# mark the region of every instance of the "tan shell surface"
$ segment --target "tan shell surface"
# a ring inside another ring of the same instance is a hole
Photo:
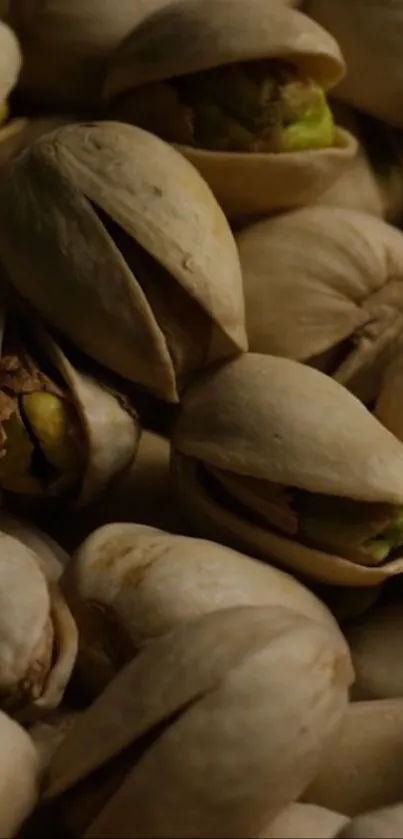
[[[35,718],[58,707],[62,700],[67,686],[73,671],[78,651],[78,633],[76,624],[65,600],[56,583],[50,583],[52,610],[52,617],[54,632],[54,649],[52,665],[48,675],[43,693],[34,701],[32,709],[27,710],[27,720],[34,714]]]
[[[0,512],[0,531],[19,540],[35,553],[41,564],[46,577],[48,579],[56,581],[62,574],[70,559],[68,553],[53,539],[46,533],[38,528],[30,521],[19,518],[8,512],[2,509]]]
[[[403,500],[403,446],[369,412],[357,399],[339,384],[320,372],[292,360],[255,354],[247,354],[200,377],[185,394],[173,434],[174,447],[181,453],[216,467],[239,474],[318,492],[340,495],[364,501],[381,501],[400,504]]]
[[[392,698],[403,697],[403,669],[401,652],[403,633],[403,608],[401,603],[379,603],[363,617],[345,630],[352,654],[355,668],[356,678],[353,689],[355,698],[363,700]]]
[[[281,812],[277,818],[261,833],[259,839],[327,839],[335,836],[337,831],[345,825],[348,821],[347,817],[328,809],[305,803],[297,802],[291,804]]]
[[[319,581],[333,585],[358,587],[377,586],[386,580],[403,573],[403,557],[376,567],[359,565],[347,559],[310,548],[247,520],[218,504],[206,491],[200,480],[195,462],[191,459],[177,454],[173,461],[173,471],[183,507],[187,514],[196,535],[218,541],[259,558],[284,567],[288,570]]]
[[[7,839],[16,835],[25,820],[31,813],[36,805],[39,794],[39,782],[40,768],[33,742],[25,730],[16,722],[0,711],[0,739],[1,743],[0,756],[0,834]]]
[[[344,827],[338,835],[341,839],[401,839],[403,832],[403,804],[399,803],[391,807],[385,808],[360,815],[355,818]]]
[[[22,58],[21,49],[17,37],[11,28],[0,20],[0,104],[4,102],[15,85],[22,65]]]
[[[14,163],[8,177],[1,178],[2,204],[8,211],[0,214],[0,236],[4,261],[12,281],[20,293],[85,352],[105,366],[169,399],[177,399],[175,375],[165,336],[157,322],[145,294],[83,192],[122,227],[166,269],[211,318],[234,352],[246,347],[242,280],[236,245],[226,220],[211,192],[195,170],[170,145],[139,129],[114,122],[66,127],[43,139]],[[43,221],[39,231],[31,222],[39,212]],[[22,254],[16,244],[22,236],[28,245]]]
[[[79,660],[80,680],[93,687],[95,678],[98,691],[122,665],[125,651],[119,643],[119,629],[125,635],[127,660],[131,646],[134,655],[149,641],[188,621],[210,612],[236,606],[283,606],[327,625],[335,634],[335,641],[348,654],[343,637],[332,614],[315,595],[289,575],[223,546],[203,540],[171,535],[139,524],[107,524],[89,536],[79,548],[64,577],[63,587],[79,629],[80,645]],[[114,644],[114,626],[118,633]]]
[[[133,31],[116,52],[111,62],[105,83],[104,93],[109,98],[133,87],[205,70],[226,64],[264,58],[279,58],[294,62],[303,74],[311,76],[326,87],[334,85],[344,74],[344,62],[337,43],[327,32],[301,13],[264,0],[249,0],[247,5],[240,0],[184,0],[164,7],[158,14],[149,16]]]
[[[28,120],[17,118],[19,119],[13,119],[1,126],[0,127],[0,166],[2,166],[6,163],[23,148],[25,136],[28,125]]]
[[[378,218],[385,218],[392,220],[399,215],[399,209],[395,206],[394,201],[390,202],[389,196],[383,192],[381,183],[376,177],[364,148],[360,144],[356,155],[346,166],[344,170],[332,184],[320,194],[314,203],[322,206],[339,207],[366,212]]]
[[[402,279],[403,234],[385,222],[364,213],[343,208],[314,206],[259,222],[238,233],[237,240],[244,280],[247,333],[251,352],[279,355],[303,361],[323,352],[346,338],[370,319],[371,313],[363,307],[390,280]]]
[[[56,797],[147,733],[157,735],[159,723],[165,721],[166,725],[156,741],[156,749],[167,731],[176,730],[176,720],[183,720],[207,698],[217,696],[216,708],[221,734],[215,730],[214,717],[207,715],[212,722],[206,750],[198,748],[199,725],[188,733],[184,750],[173,749],[177,759],[188,765],[192,785],[197,774],[202,787],[207,783],[206,766],[192,767],[192,755],[214,763],[214,770],[236,786],[243,781],[247,786],[246,796],[255,807],[257,797],[264,814],[268,792],[267,772],[272,773],[272,781],[281,777],[281,784],[273,783],[273,797],[282,799],[284,805],[298,796],[297,786],[306,784],[306,775],[313,775],[323,743],[336,728],[345,709],[347,689],[351,676],[346,658],[334,644],[332,635],[326,626],[282,608],[241,607],[219,611],[185,624],[150,644],[121,671],[89,708],[81,715],[56,753],[50,767],[45,797]],[[224,801],[227,796],[220,783],[213,783],[214,790],[200,790],[199,806],[209,801],[200,829],[205,825],[204,819],[217,812],[215,794]],[[178,772],[169,771],[162,785],[152,783],[152,790],[165,787],[168,791],[171,784],[184,783]],[[232,674],[242,673],[244,665],[247,670],[237,687],[230,688]],[[251,759],[254,764],[252,789],[248,783],[249,774],[245,769]],[[194,801],[185,782],[182,790],[188,806]],[[189,815],[178,810],[183,830]],[[284,705],[284,689],[293,701]],[[148,791],[149,804],[158,801]],[[274,762],[267,759],[269,754],[277,756]],[[256,712],[250,714],[251,702]],[[288,690],[288,679],[294,686]],[[301,718],[307,722],[301,729]],[[172,820],[169,830],[176,826]],[[225,695],[220,695],[221,685]]]
[[[344,716],[339,736],[334,739],[327,752],[326,758],[316,779],[303,796],[303,800],[347,814],[351,817],[400,802],[402,794],[403,736],[403,698],[352,702]]]
[[[10,696],[17,690],[35,663],[35,658],[44,638],[49,631],[49,624],[51,613],[50,595],[45,577],[32,550],[18,540],[4,533],[0,533],[0,571],[1,579],[0,594],[1,598],[0,619],[0,677],[1,691]],[[39,668],[38,676],[42,680],[41,662],[38,662]]]

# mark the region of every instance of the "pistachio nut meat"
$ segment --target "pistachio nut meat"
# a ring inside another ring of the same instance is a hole
[[[122,124],[108,122],[67,126],[38,140],[11,164],[1,179],[0,240],[2,259],[13,287],[87,355],[115,373],[169,401],[178,401],[180,390],[192,375],[211,361],[235,355],[246,349],[242,277],[236,245],[227,221],[211,191],[194,167],[168,144],[141,129]]]
[[[108,390],[106,385],[76,368],[62,349],[36,319],[29,321],[7,314],[3,323],[0,366],[0,489],[10,498],[37,501],[55,499],[62,499],[81,504],[87,503],[100,493],[107,483],[130,465],[136,452],[139,435],[138,421],[128,402]]]
[[[334,635],[327,625],[280,607],[246,606],[219,610],[189,622],[154,640],[121,671],[78,719],[51,760],[43,800],[60,802],[68,826],[77,836],[179,836],[210,837],[218,836],[255,837],[282,809],[301,795],[317,772],[329,741],[335,736],[346,709],[351,674],[348,656],[334,641]]]
[[[347,389],[322,372],[289,359],[249,354],[205,374],[186,391],[173,433],[173,466],[183,501],[200,534],[243,547],[248,551],[327,583],[358,586],[375,585],[403,570],[403,445]]]
[[[24,722],[43,715],[59,705],[72,672],[77,652],[78,642],[76,624],[54,577],[45,557],[36,553],[21,541],[5,533],[0,533],[0,704],[1,708]]]
[[[335,125],[325,93],[344,75],[344,62],[336,41],[323,29],[301,13],[278,3],[252,0],[246,4],[231,0],[183,0],[165,6],[159,13],[148,17],[125,39],[110,61],[103,90],[110,115],[144,127],[176,145],[200,171],[211,187],[227,215],[251,214],[300,206],[313,199],[337,177],[358,149],[352,135]]]
[[[398,347],[403,330],[403,233],[382,220],[352,209],[314,206],[308,207],[252,224],[237,233],[237,241],[244,280],[246,321],[250,350],[256,353],[283,356],[318,367],[347,387],[366,404],[372,407],[384,388],[383,381],[386,370]]]
[[[206,613],[237,606],[283,606],[325,624],[334,632],[336,642],[345,648],[345,641],[332,614],[314,594],[290,575],[214,542],[171,534],[158,529],[138,524],[114,523],[102,526],[89,535],[76,551],[63,576],[61,586],[77,625],[79,634],[79,651],[76,666],[77,682],[89,695],[97,695],[123,666],[142,650],[147,643],[173,629]]]

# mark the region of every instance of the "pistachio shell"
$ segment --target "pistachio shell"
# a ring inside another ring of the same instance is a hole
[[[3,510],[0,510],[0,531],[19,540],[32,550],[39,558],[47,579],[58,580],[67,564],[70,558],[66,551],[47,534],[40,530],[34,525]]]
[[[299,803],[293,803],[283,810],[279,815],[262,833],[259,839],[327,839],[335,836],[337,831],[349,820],[341,814],[314,805]]]
[[[38,799],[39,789],[39,764],[34,746],[29,736],[20,725],[0,711],[0,738],[1,742],[0,757],[0,834],[7,839],[16,835],[25,820],[34,809]]]
[[[350,340],[351,347],[329,372],[361,398],[370,401],[377,396],[390,350],[403,328],[402,284],[400,280],[400,268],[403,257],[403,234],[385,222],[363,213],[343,208],[309,207],[286,215],[258,222],[238,234],[237,240],[244,279],[246,320],[250,351],[278,355],[315,363],[315,356],[334,350],[344,341]]]
[[[5,707],[9,708],[22,719],[31,714],[37,714],[57,706],[60,701],[74,665],[78,643],[76,626],[68,608],[54,581],[54,565],[47,579],[42,556],[35,553],[21,541],[4,533],[0,533],[0,570],[2,582],[0,593],[2,602],[0,612],[0,691]]]
[[[202,376],[185,394],[173,434],[174,447],[182,454],[233,473],[317,492],[344,496],[353,499],[401,504],[403,500],[403,447],[366,409],[356,398],[335,381],[318,371],[288,359],[252,354],[247,354]]]
[[[358,816],[347,824],[337,835],[341,839],[400,839],[403,835],[403,804],[400,803],[393,806],[361,815]]]
[[[303,14],[263,0],[251,0],[247,4],[233,0],[185,0],[181,3],[167,5],[158,15],[148,17],[122,44],[111,61],[105,84],[105,97],[110,99],[137,87],[225,64],[265,58],[279,58],[292,61],[302,73],[311,76],[325,87],[333,85],[344,73],[344,63],[336,42],[322,29],[318,28]],[[315,198],[334,181],[357,151],[357,143],[349,133],[338,128],[333,148],[315,151],[293,152],[285,154],[244,154],[207,151],[179,145],[180,150],[200,172],[211,187],[228,217],[258,213],[304,205]]]
[[[338,41],[345,57],[349,72],[334,92],[337,97],[397,127],[403,127],[403,120],[401,112],[402,82],[399,66],[399,60],[403,27],[403,5],[401,0],[379,0],[369,3],[363,0],[305,0],[304,10],[329,31]]]
[[[17,81],[22,62],[22,58],[20,46],[17,37],[11,28],[0,20],[0,104],[4,103]]]
[[[400,801],[402,793],[403,737],[403,698],[351,703],[344,718],[338,738],[333,740],[320,771],[314,782],[303,795],[303,800],[353,816],[378,808],[382,808]]]
[[[61,707],[54,712],[47,716],[45,720],[38,721],[29,727],[29,734],[34,743],[38,758],[42,777],[46,771],[54,754],[67,735],[70,729],[81,712]]]
[[[392,357],[389,361],[383,376],[380,390],[377,396],[374,412],[376,416],[384,426],[394,434],[399,440],[403,441],[403,408],[401,392],[401,384],[403,373],[403,340],[398,340],[394,348],[394,352]]]
[[[119,674],[77,722],[56,753],[50,767],[45,797],[56,797],[125,749],[128,771],[121,784],[88,829],[82,824],[80,829],[87,836],[133,836],[254,836],[307,786],[330,739],[335,735],[345,710],[349,667],[326,626],[285,609],[245,607],[215,612],[183,626],[153,642]],[[133,764],[129,759],[128,745],[144,743],[146,733],[149,739],[145,750],[133,754]]]
[[[149,641],[182,624],[206,613],[229,607],[253,605],[258,606],[283,606],[327,625],[335,632],[335,640],[344,647],[345,642],[332,615],[317,597],[291,576],[215,543],[173,535],[154,528],[133,524],[109,524],[100,528],[90,535],[79,548],[64,577],[62,585],[79,630],[78,670],[81,682],[92,692],[98,693],[120,668]]]
[[[1,205],[8,210],[0,213],[0,239],[5,267],[15,288],[87,354],[117,373],[175,402],[178,397],[175,365],[169,350],[178,354],[185,375],[195,364],[190,353],[194,352],[201,363],[246,349],[242,280],[236,245],[223,213],[197,172],[171,147],[150,134],[130,126],[108,122],[64,127],[42,139],[16,161],[1,181]],[[148,267],[139,283],[97,214],[97,208],[152,257],[158,276],[152,278]],[[189,305],[197,322],[192,333],[183,318]],[[40,228],[32,223],[39,213],[43,222]],[[173,329],[174,348],[169,348],[169,332]],[[177,311],[169,312],[170,300],[175,299]],[[23,237],[26,247],[16,245]],[[157,271],[164,269],[167,273],[161,277]]]
[[[4,125],[0,126],[0,166],[2,166],[10,160],[10,159],[21,151],[24,145],[24,139],[28,124],[28,121],[24,119],[12,119]]]
[[[187,513],[196,535],[218,541],[262,559],[271,561],[308,578],[312,578],[331,585],[361,587],[376,586],[392,577],[403,573],[403,559],[399,558],[376,567],[360,565],[339,556],[306,546],[260,526],[219,505],[206,491],[199,477],[196,464],[192,459],[176,454],[173,460],[173,471],[183,507]]]
[[[401,603],[391,603],[387,602],[374,607],[366,616],[346,629],[346,634],[351,650],[355,667],[356,677],[355,683],[353,688],[354,698],[365,700],[403,697],[403,669],[401,661],[401,641],[403,634],[403,608]]]

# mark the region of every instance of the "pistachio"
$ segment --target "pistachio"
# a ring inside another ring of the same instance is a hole
[[[298,798],[316,772],[328,744],[337,731],[346,708],[349,671],[346,660],[326,625],[283,608],[239,607],[220,610],[191,621],[151,643],[117,675],[100,696],[80,716],[52,759],[44,792],[45,800],[59,800],[71,829],[82,836],[195,836],[258,836],[286,805]]]
[[[85,353],[110,370],[168,400],[177,401],[190,376],[213,360],[234,356],[246,348],[242,279],[235,242],[225,217],[209,189],[195,169],[171,147],[146,132],[127,125],[107,122],[66,126],[40,139],[10,165],[1,180],[0,239],[3,261],[12,284],[35,308]],[[34,223],[40,213],[43,223]]]
[[[336,835],[336,831],[341,829],[348,821],[347,817],[333,811],[314,805],[299,802],[290,805],[282,811],[276,819],[264,830],[259,839],[329,839]]]
[[[175,4],[166,4],[158,15],[149,15],[121,44],[110,61],[104,91],[108,115],[142,127],[175,144],[198,169],[209,184],[227,215],[233,217],[301,206],[317,198],[341,173],[355,154],[358,145],[350,134],[336,127],[325,94],[344,74],[344,63],[336,42],[304,15],[279,3],[251,0],[247,7],[235,0],[185,0]]]
[[[174,466],[183,501],[197,526],[206,535],[285,564],[325,582],[342,585],[377,585],[389,576],[402,572],[402,530],[403,488],[402,477],[403,445],[374,418],[360,402],[337,382],[317,370],[287,359],[249,354],[205,374],[185,394],[173,434],[175,455]]]
[[[335,641],[348,653],[344,640],[332,615],[315,595],[287,574],[222,546],[199,539],[174,535],[143,525],[118,523],[102,526],[83,541],[66,570],[61,585],[79,630],[79,651],[76,670],[80,683],[91,695],[98,694],[120,669],[150,641],[178,626],[203,614],[225,608],[244,605],[269,606],[283,606],[325,624],[333,631]]]
[[[340,839],[400,839],[403,834],[403,804],[399,803],[392,806],[360,815],[353,819],[347,824],[343,828],[337,835]]]

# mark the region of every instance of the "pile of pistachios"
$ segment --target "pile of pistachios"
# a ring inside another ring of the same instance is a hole
[[[104,839],[292,839],[403,839],[403,91],[403,0],[32,0],[0,0],[0,837]]]

